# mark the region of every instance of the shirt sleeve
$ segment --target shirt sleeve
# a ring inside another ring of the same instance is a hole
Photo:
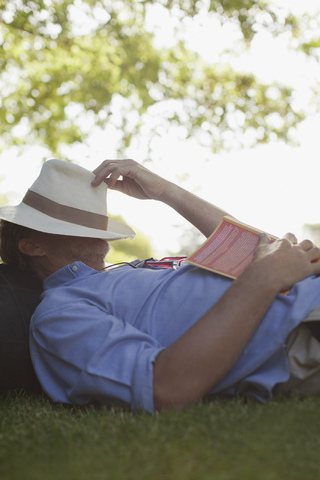
[[[135,410],[141,408],[154,412],[153,397],[153,365],[157,356],[163,348],[156,340],[120,319],[108,314],[97,306],[82,299],[74,304],[54,309],[47,313],[45,308],[38,308],[31,321],[30,344],[31,355],[35,370],[44,390],[53,401],[74,404],[83,404],[91,402],[113,405],[128,405]]]

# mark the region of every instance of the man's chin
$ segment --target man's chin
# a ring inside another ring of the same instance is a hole
[[[104,240],[95,239],[95,245],[91,245],[91,248],[85,252],[82,252],[81,261],[88,266],[98,271],[105,267],[105,261],[106,257],[110,250],[110,244]]]

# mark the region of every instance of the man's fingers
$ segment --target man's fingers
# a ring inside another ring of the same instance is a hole
[[[264,232],[260,234],[259,239],[259,245],[267,245],[271,243],[271,241],[270,236],[266,233]]]
[[[294,245],[298,243],[297,239],[295,235],[289,232],[287,233],[282,237],[285,238],[290,241],[290,243],[294,244]]]
[[[301,248],[305,251],[307,251],[312,250],[315,246],[315,244],[310,240],[306,239],[299,243],[299,244]]]
[[[311,263],[318,263],[320,260],[320,248],[315,245],[311,240],[307,239],[304,240],[298,244],[298,247],[304,251],[306,256]]]
[[[106,160],[100,165],[92,172],[95,176],[91,183],[94,187],[100,184],[104,181],[110,186],[115,183],[118,178],[119,178],[120,174],[115,174],[114,171],[117,167],[117,165],[116,161],[112,160]],[[113,176],[112,180],[106,181],[109,177],[109,179]]]
[[[261,233],[260,236],[260,240],[259,244],[261,245],[265,244],[266,245],[271,243],[272,242],[269,235],[266,233]],[[288,240],[291,244],[296,245],[297,243],[297,239],[295,235],[289,232],[284,235],[283,238],[284,239]],[[279,240],[281,240],[280,238]]]
[[[313,264],[314,263],[320,262],[320,248],[314,245],[313,248],[309,249],[307,252],[307,253],[310,257]]]
[[[91,183],[94,187],[98,185],[104,181],[109,187],[113,187],[118,179],[122,176],[126,176],[133,177],[138,164],[131,159],[123,159],[121,160],[106,160],[101,163],[93,172],[95,176]]]

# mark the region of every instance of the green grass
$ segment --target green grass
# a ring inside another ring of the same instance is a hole
[[[186,411],[152,415],[115,409],[88,407],[68,407],[52,404],[45,398],[34,398],[22,395],[15,398],[9,396],[0,398],[0,480],[7,480],[170,480],[221,480],[234,479],[253,480],[320,479],[320,397],[278,399],[264,405],[239,399],[218,399],[210,403],[196,405]]]

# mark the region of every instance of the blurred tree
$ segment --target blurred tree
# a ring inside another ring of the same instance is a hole
[[[179,240],[180,248],[178,252],[170,252],[171,255],[175,255],[186,256],[191,255],[207,238],[202,234],[193,226],[189,226],[184,228]]]
[[[152,249],[151,239],[140,231],[133,227],[136,233],[136,237],[131,240],[118,240],[109,243],[111,248],[109,253],[107,256],[107,262],[112,264],[120,262],[129,262],[133,260],[138,258],[145,259],[149,258],[153,256]],[[121,216],[117,215],[110,215],[110,218],[124,223],[124,219]]]
[[[292,100],[292,91],[284,86],[260,84],[252,75],[235,71],[225,62],[210,66],[197,54],[186,48],[182,35],[177,33],[177,43],[171,48],[157,49],[154,45],[153,36],[146,27],[146,12],[156,4],[168,10],[177,21],[177,28],[183,29],[184,21],[204,11],[219,19],[221,23],[230,22],[242,32],[242,42],[245,49],[259,29],[264,28],[276,34],[287,31],[296,36],[300,26],[296,18],[283,15],[277,7],[265,0],[254,1],[248,0],[162,0],[155,2],[148,0],[136,1],[122,0],[0,0],[0,149],[12,145],[40,144],[48,147],[52,154],[60,154],[61,146],[83,141],[95,125],[103,126],[113,122],[122,133],[122,146],[126,146],[148,121],[147,114],[156,104],[161,106],[159,122],[149,132],[150,136],[173,124],[183,125],[188,135],[197,134],[200,130],[204,141],[215,150],[241,144],[241,133],[250,132],[252,144],[265,142],[272,138],[288,139],[290,131],[303,117],[303,113],[295,110]]]
[[[8,205],[9,201],[8,202],[8,197],[6,195],[0,194],[0,206]]]
[[[306,233],[306,238],[310,238],[317,246],[320,246],[320,224],[305,224],[303,227],[303,231],[305,235]]]
[[[8,196],[6,194],[0,193],[0,206],[8,205],[9,201]],[[2,175],[1,177],[0,175],[0,184],[3,179]]]

